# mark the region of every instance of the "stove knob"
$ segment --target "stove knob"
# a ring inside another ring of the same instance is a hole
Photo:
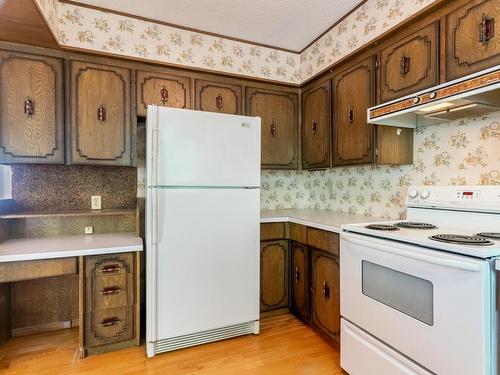
[[[427,199],[430,195],[430,194],[429,190],[422,190],[420,193],[420,197],[423,199]]]
[[[417,190],[413,189],[409,190],[408,194],[409,198],[413,199],[417,197],[418,195],[418,194]]]

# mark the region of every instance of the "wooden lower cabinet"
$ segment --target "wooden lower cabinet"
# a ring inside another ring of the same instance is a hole
[[[291,243],[291,265],[292,273],[291,284],[292,282],[291,291],[291,312],[303,320],[309,321],[309,251],[306,245],[293,241]]]
[[[260,307],[260,311],[263,312],[283,308],[287,308],[289,303],[289,284],[288,280],[289,276],[288,268],[289,256],[289,247],[288,240],[277,240],[275,241],[267,241],[261,242],[261,263],[260,267],[261,275],[260,296],[261,294]]]
[[[327,336],[336,342],[340,344],[340,277],[339,258],[334,256],[328,255],[317,250],[313,249],[311,253],[311,267],[312,271],[311,286],[311,321],[314,326]]]

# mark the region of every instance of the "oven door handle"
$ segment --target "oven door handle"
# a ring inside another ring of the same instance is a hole
[[[351,234],[342,233],[341,235],[343,240],[350,242],[357,245],[374,249],[388,253],[436,265],[467,271],[476,272],[480,272],[481,268],[478,264],[469,263],[465,261],[455,260],[436,257],[429,256],[424,254],[420,254],[409,251],[397,249],[379,244],[371,243],[357,238],[353,238]]]

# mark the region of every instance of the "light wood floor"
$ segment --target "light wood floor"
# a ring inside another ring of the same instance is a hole
[[[144,346],[93,356],[83,359],[78,358],[76,345],[78,333],[76,329],[68,329],[50,333],[14,338],[0,348],[0,374],[33,374],[40,375],[51,374],[101,374],[105,375],[138,374],[167,374],[171,375],[190,374],[236,374],[241,375],[250,374],[295,375],[293,374],[316,375],[326,374],[331,375],[342,374],[339,364],[339,353],[330,345],[314,333],[314,331],[290,314],[266,318],[261,321],[261,334],[257,336],[246,336],[159,355],[151,359],[147,359]]]

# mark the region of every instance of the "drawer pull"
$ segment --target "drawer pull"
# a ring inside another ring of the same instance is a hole
[[[322,291],[323,299],[326,300],[330,298],[330,288],[325,280],[324,282],[323,280],[322,287]]]
[[[400,72],[403,76],[409,73],[410,71],[410,57],[406,56],[402,56],[400,66]]]
[[[317,121],[315,120],[313,120],[312,123],[312,131],[313,135],[316,135],[318,127],[317,125]]]
[[[487,43],[488,41],[494,37],[494,18],[489,16],[483,15],[480,25],[480,36],[479,40],[483,45]]]
[[[35,102],[28,98],[24,103],[24,113],[29,117],[31,117],[35,112]]]
[[[120,287],[114,286],[112,287],[107,287],[102,289],[99,293],[101,295],[112,295],[120,293],[122,291]]]
[[[295,269],[295,284],[297,284],[297,286],[300,282],[300,272],[298,266],[296,266]]]
[[[168,90],[164,87],[160,90],[160,100],[162,101],[163,105],[164,106],[165,106],[169,99],[169,94]]]
[[[122,321],[122,320],[115,316],[116,317],[105,318],[99,323],[96,325],[99,327],[108,327],[117,325],[121,323]]]
[[[221,109],[222,111],[223,105],[223,99],[221,95],[218,95],[216,98],[216,107],[220,113]]]
[[[117,273],[119,272],[121,268],[120,265],[116,264],[111,264],[113,265],[106,265],[104,266],[96,272],[98,272],[108,274],[113,273]]]

